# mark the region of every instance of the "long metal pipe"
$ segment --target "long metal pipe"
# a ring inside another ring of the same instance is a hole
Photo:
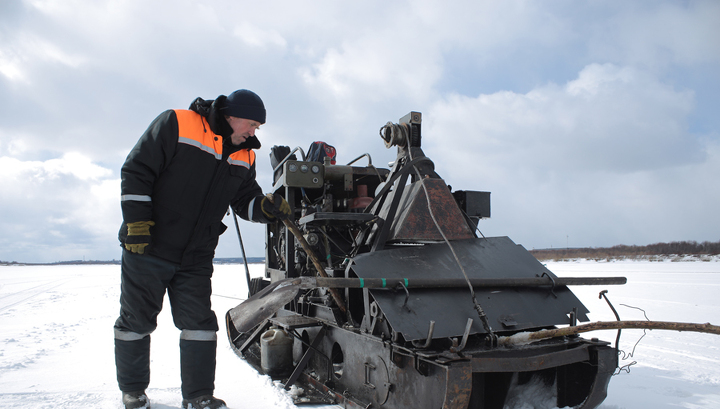
[[[464,278],[345,278],[319,277],[301,277],[302,283],[301,288],[369,288],[373,289],[384,288],[395,288],[402,284],[407,288],[466,288],[468,284]],[[473,287],[482,288],[511,287],[539,287],[593,285],[621,285],[627,282],[627,277],[558,277],[552,280],[546,277],[538,277],[534,278],[469,278]]]

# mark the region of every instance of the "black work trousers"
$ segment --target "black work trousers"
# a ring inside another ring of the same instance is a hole
[[[216,316],[211,307],[211,279],[213,268],[211,261],[191,267],[184,267],[150,255],[139,255],[123,249],[121,276],[120,316],[115,323],[115,352],[117,375],[120,390],[125,392],[145,390],[150,382],[150,335],[157,326],[157,317],[161,310],[166,291],[170,301],[173,320],[176,327],[181,330],[180,341],[182,392],[184,398],[189,399],[214,392],[215,365],[218,324]]]

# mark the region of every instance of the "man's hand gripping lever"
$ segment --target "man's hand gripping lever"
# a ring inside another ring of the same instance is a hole
[[[281,195],[276,193],[274,194],[268,194],[261,200],[261,207],[264,214],[270,219],[286,220],[290,217],[291,211],[289,204]]]
[[[296,225],[287,219],[290,214],[290,209],[288,204],[282,196],[275,194],[267,194],[261,203],[263,210],[267,216],[265,209],[265,204],[266,200],[274,204],[274,207],[281,209],[286,206],[288,211],[284,212],[279,210],[281,214],[277,216],[298,241],[312,262],[319,276],[324,277],[328,277],[326,272],[319,259],[306,240]],[[348,312],[342,297],[336,288],[330,288],[328,289],[332,296],[338,307],[343,313],[347,314]],[[281,204],[278,206],[279,200],[281,200]]]

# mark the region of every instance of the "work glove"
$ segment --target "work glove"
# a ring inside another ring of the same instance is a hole
[[[144,254],[146,247],[151,243],[150,227],[156,224],[152,221],[140,221],[127,224],[128,230],[128,234],[125,243],[125,248],[133,253]]]
[[[263,212],[267,218],[283,220],[287,219],[291,213],[290,207],[287,201],[279,194],[268,194],[261,200],[261,207]]]

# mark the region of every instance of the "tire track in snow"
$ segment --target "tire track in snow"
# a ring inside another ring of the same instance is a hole
[[[2,312],[17,305],[50,291],[70,281],[72,279],[62,279],[60,280],[55,280],[51,282],[43,284],[10,294],[4,295],[0,297],[0,312]]]

